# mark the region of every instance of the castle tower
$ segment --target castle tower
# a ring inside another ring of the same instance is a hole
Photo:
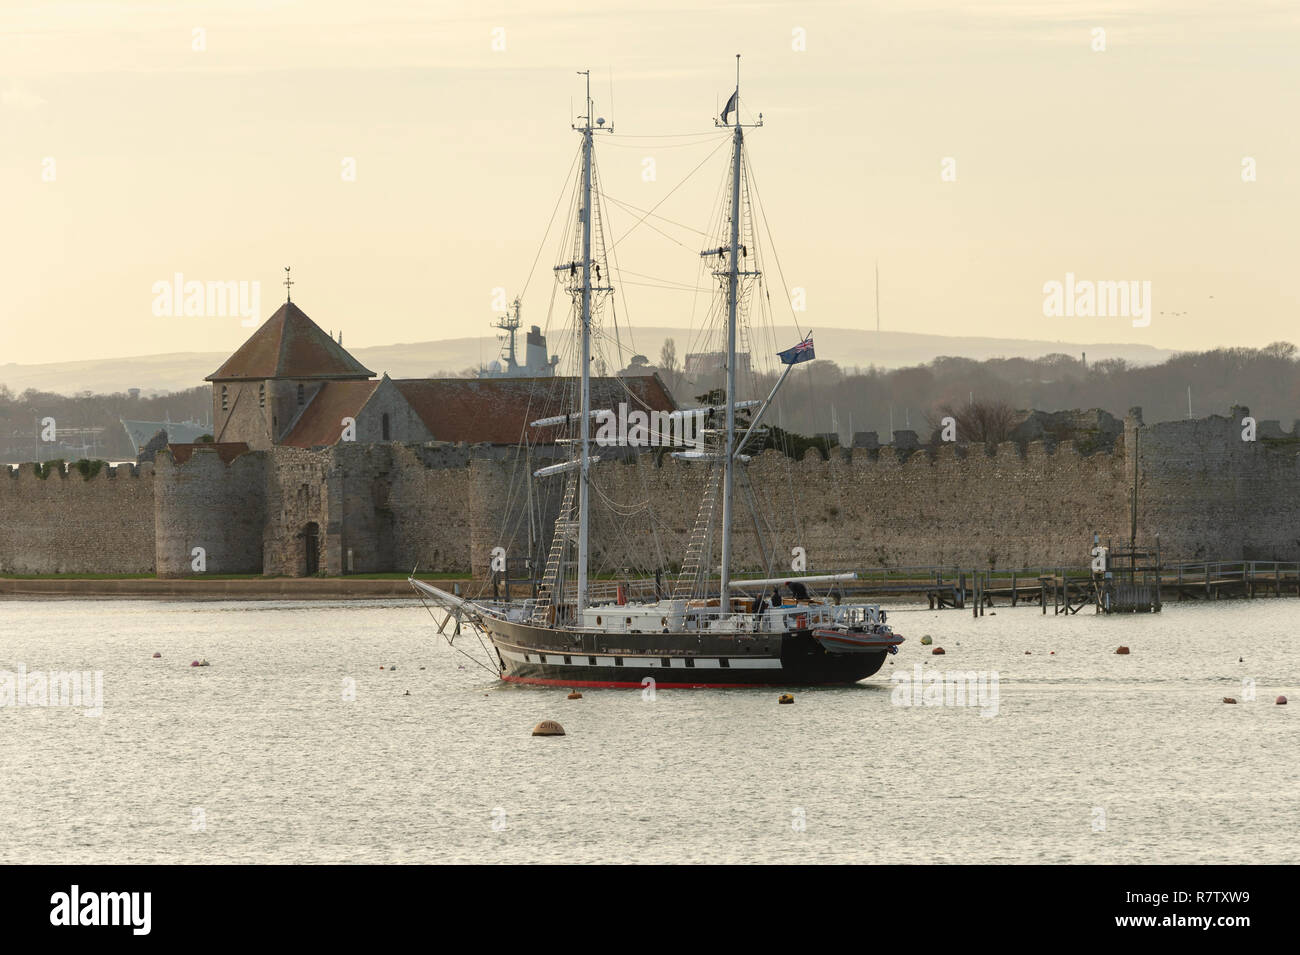
[[[365,381],[375,376],[307,316],[298,306],[288,300],[216,371],[204,379],[213,384],[213,437],[216,442],[246,442],[252,450],[269,449],[285,436],[322,386],[331,381]]]

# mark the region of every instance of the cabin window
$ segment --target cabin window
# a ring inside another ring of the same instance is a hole
[[[614,664],[617,668],[623,666],[623,657],[614,657]]]
[[[259,408],[265,408],[265,384],[259,384]]]
[[[297,387],[297,405],[302,406],[305,402],[305,388],[303,384],[299,384]]]
[[[228,387],[224,383],[221,387],[221,411],[228,411]]]
[[[729,668],[729,658],[719,658],[719,666],[722,668]]]
[[[596,623],[598,627],[602,624],[602,620],[601,616],[598,615],[596,619]]]
[[[626,618],[626,625],[630,626],[632,623],[632,618]]]
[[[381,417],[382,440],[386,441],[390,440],[390,419],[389,414],[385,413]]]
[[[688,668],[694,668],[695,664],[695,660],[691,657],[687,657],[685,660],[685,666]]]
[[[667,667],[671,667],[671,662],[670,658],[664,657],[666,658],[661,658],[661,662],[662,666]]]
[[[563,659],[565,665],[571,665],[572,661],[571,656],[565,655]]]
[[[597,666],[597,661],[595,656],[588,656],[589,666]]]

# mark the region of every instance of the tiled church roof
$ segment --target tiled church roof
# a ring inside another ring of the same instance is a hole
[[[206,377],[207,381],[253,380],[282,378],[315,379],[369,379],[375,375],[358,362],[293,303],[287,302],[263,324],[217,371]]]
[[[381,383],[377,380],[361,381],[330,381],[322,385],[294,424],[292,430],[280,440],[280,444],[294,447],[307,448],[335,445],[341,437],[344,417],[356,417]]]
[[[403,379],[393,381],[437,441],[515,445],[526,437],[533,441],[545,441],[552,436],[527,427],[530,421],[565,413],[573,408],[576,378],[545,377],[537,378]],[[631,410],[674,411],[677,406],[657,375],[622,378],[605,377],[591,378],[592,410],[613,409],[625,401]]]

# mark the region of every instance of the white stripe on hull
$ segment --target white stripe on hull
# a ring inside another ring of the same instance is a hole
[[[525,654],[499,647],[498,651],[503,658],[514,663],[533,663],[555,665],[565,665],[568,656],[568,665],[629,668],[687,669],[686,659],[694,660],[692,669],[724,669],[719,657],[697,657],[619,656],[622,664],[616,664],[614,656],[596,655],[594,665],[587,654],[566,654],[529,652]],[[728,669],[781,669],[780,658],[760,657],[726,657]]]

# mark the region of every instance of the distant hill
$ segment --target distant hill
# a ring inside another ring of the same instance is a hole
[[[998,357],[1035,358],[1057,352],[1078,356],[1086,351],[1089,362],[1118,357],[1139,365],[1158,364],[1177,352],[1136,344],[1089,344],[1054,341],[948,336],[826,327],[815,332],[817,355],[847,368],[872,365],[893,368],[925,363],[939,356],[957,356],[980,360]],[[29,388],[67,395],[88,390],[102,395],[139,387],[144,393],[178,391],[202,385],[204,377],[216,370],[229,355],[213,352],[185,352],[115,359],[71,361],[42,364],[0,364],[0,382],[17,394]],[[355,357],[378,374],[386,372],[393,377],[426,377],[436,373],[452,373],[496,359],[500,344],[491,336],[365,347],[348,348]],[[635,351],[657,362],[661,344],[669,336],[675,340],[679,362],[683,360],[700,333],[683,328],[645,326],[634,331]],[[800,339],[792,325],[773,330],[778,347],[788,347]],[[550,343],[553,354],[559,344],[554,334]],[[634,352],[627,340],[625,360]]]

